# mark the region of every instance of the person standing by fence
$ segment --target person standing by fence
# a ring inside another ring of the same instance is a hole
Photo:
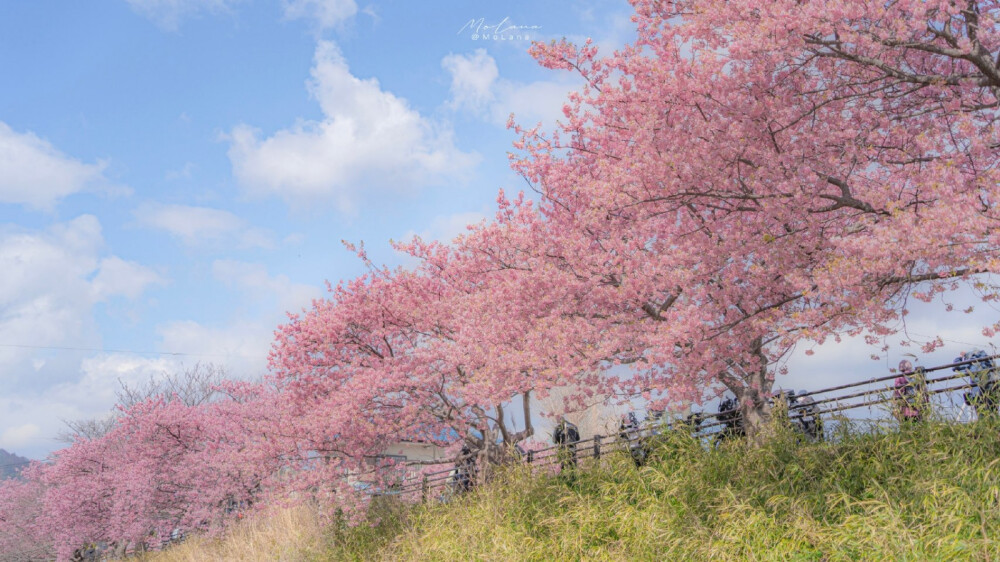
[[[803,390],[798,392],[795,397],[793,407],[796,414],[796,419],[801,426],[803,432],[807,438],[813,441],[819,441],[823,440],[823,433],[822,420],[819,414],[819,410],[814,400],[810,394]]]
[[[461,493],[469,491],[472,487],[476,478],[476,461],[474,453],[468,445],[463,445],[455,463],[455,467],[449,474],[448,483],[454,492]]]
[[[563,415],[560,420],[555,429],[553,435],[553,441],[558,447],[558,454],[560,461],[561,468],[565,470],[570,467],[575,468],[577,463],[576,456],[576,445],[580,438],[579,431],[576,425],[572,424]]]
[[[745,436],[745,431],[739,401],[734,397],[728,397],[719,404],[718,410],[717,421],[723,424],[723,428],[716,433],[715,444],[717,446],[724,441]]]
[[[979,419],[997,417],[998,404],[1000,404],[1000,382],[993,359],[981,350],[974,350],[970,352],[963,352],[953,362],[973,361],[953,368],[955,373],[967,373],[972,387],[963,397],[966,404],[975,408]]]
[[[916,371],[909,360],[901,360],[898,368],[900,375],[894,380],[893,405],[893,414],[901,424],[914,423],[922,420],[929,404],[926,384],[922,368]]]
[[[619,436],[624,446],[629,453],[636,466],[639,467],[644,463],[646,456],[646,449],[640,434],[640,425],[634,412],[622,415],[619,430]]]

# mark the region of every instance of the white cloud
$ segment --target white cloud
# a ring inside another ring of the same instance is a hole
[[[565,120],[562,107],[567,103],[569,93],[579,88],[579,84],[568,82],[559,82],[539,81],[526,84],[522,84],[501,80],[498,86],[498,99],[490,107],[490,117],[494,123],[505,125],[510,115],[513,113],[518,122],[526,126],[532,126],[541,120],[547,127],[552,127],[557,119]]]
[[[96,254],[103,241],[100,224],[94,216],[84,215],[67,223],[57,224],[44,234],[12,231],[0,235],[0,265],[5,273],[0,278],[0,304],[6,308],[34,293],[58,288],[74,281],[85,284],[85,276],[97,268]]]
[[[449,106],[453,109],[466,110],[498,125],[504,126],[512,112],[519,123],[531,125],[540,121],[548,127],[554,126],[555,120],[563,117],[562,109],[566,102],[568,94],[581,86],[577,81],[565,78],[555,81],[539,81],[525,84],[501,78],[495,60],[483,49],[478,49],[472,54],[450,54],[442,59],[442,67],[450,73],[452,79]]]
[[[262,264],[247,263],[234,260],[216,260],[213,264],[213,275],[219,282],[244,290],[253,302],[274,303],[270,313],[276,319],[282,318],[285,312],[298,312],[309,305],[313,300],[322,296],[322,292],[319,287],[293,283],[287,276],[281,275],[272,277],[268,274],[266,266]]]
[[[482,213],[478,212],[466,212],[443,216],[435,217],[431,224],[431,231],[437,239],[448,241],[453,239],[460,234],[464,234],[468,232],[468,226],[477,224],[485,220],[486,216]]]
[[[132,354],[110,353],[87,358],[82,361],[81,366],[82,377],[76,381],[59,385],[47,393],[55,400],[74,408],[74,419],[83,418],[101,414],[110,410],[115,404],[116,394],[123,384],[134,388],[152,379],[160,379],[166,374],[175,374],[184,370],[184,361],[177,357],[144,357]],[[86,401],[75,406],[71,405],[78,401],[80,396],[86,397]]]
[[[176,30],[181,20],[186,17],[198,15],[205,12],[210,13],[226,12],[243,0],[126,0],[133,10],[167,30]]]
[[[28,443],[39,435],[41,430],[36,424],[28,423],[5,430],[0,436],[0,447],[9,451],[22,446]]]
[[[226,367],[228,374],[234,378],[254,378],[265,372],[267,367],[267,358],[273,338],[274,324],[269,322],[240,322],[224,327],[211,327],[192,321],[177,321],[161,326],[158,330],[162,340],[161,347],[165,352],[183,353],[196,356],[202,360]]]
[[[320,104],[324,117],[321,121],[302,122],[262,139],[259,131],[245,124],[234,128],[229,136],[231,144],[229,154],[236,178],[249,192],[259,195],[276,195],[297,206],[331,199],[343,210],[351,209],[361,191],[386,190],[405,191],[436,182],[463,178],[476,164],[478,156],[460,151],[454,146],[450,132],[440,124],[423,117],[403,99],[381,89],[377,79],[360,79],[352,75],[344,58],[334,43],[322,41],[318,44],[309,89]]]
[[[372,22],[376,24],[380,23],[382,19],[378,13],[373,5],[369,4],[364,7],[360,12],[371,18]]]
[[[306,239],[305,234],[298,232],[294,232],[282,238],[282,243],[289,246],[296,246],[302,244]]]
[[[91,282],[95,300],[102,301],[116,295],[123,296],[130,299],[137,299],[151,284],[162,284],[166,281],[154,271],[137,263],[124,260],[115,256],[112,256],[101,260],[98,272]]]
[[[0,121],[0,203],[22,204],[35,209],[50,210],[60,199],[106,181],[103,174],[107,162],[87,164],[63,154],[50,143],[30,132],[19,133]]]
[[[89,419],[106,415],[114,405],[121,382],[134,387],[167,374],[182,372],[197,362],[211,363],[224,368],[232,378],[252,379],[265,372],[275,326],[286,319],[284,311],[301,309],[323,293],[320,288],[293,283],[285,276],[270,276],[262,265],[220,259],[213,264],[213,273],[218,279],[241,293],[245,302],[262,308],[214,327],[190,320],[170,322],[157,327],[160,338],[156,348],[164,353],[184,354],[147,357],[130,353],[103,353],[57,366],[41,362],[43,370],[59,369],[73,373],[71,380],[46,384],[40,388],[19,388],[10,377],[0,379],[0,445],[35,458],[43,456],[56,444],[49,439],[64,428],[61,420]],[[74,239],[77,250],[91,252],[100,245],[99,227],[84,220],[62,228],[61,239],[49,234],[51,245]],[[65,278],[51,269],[52,284],[75,283],[73,278],[85,277],[96,267],[109,277],[123,269],[130,278],[131,267],[117,258],[91,259]],[[109,286],[99,271],[90,287],[81,284],[73,289],[82,305],[73,314],[86,315],[90,298],[101,293],[129,294],[135,291],[133,283],[125,282],[119,287]],[[29,355],[20,367],[0,358],[4,371],[34,373]],[[19,282],[17,286],[46,277],[39,274]],[[63,338],[61,342],[76,346],[80,342]],[[11,340],[0,330],[0,343]],[[66,252],[52,255],[67,260]],[[39,341],[39,345],[52,345],[51,341]],[[5,245],[0,241],[0,256]],[[0,259],[0,267],[8,266]],[[98,347],[99,342],[88,345]]]
[[[146,267],[111,256],[100,258],[104,243],[99,222],[94,216],[84,215],[66,223],[54,225],[45,232],[28,232],[10,229],[0,232],[0,268],[4,273],[0,278],[0,343],[24,345],[49,346],[93,344],[96,337],[93,321],[92,308],[96,303],[120,296],[135,299],[151,284],[164,282],[159,275]],[[25,349],[3,347],[0,351],[0,363],[6,370],[16,372],[12,364],[24,359]]]
[[[477,112],[485,109],[495,98],[494,88],[499,77],[499,71],[494,59],[486,53],[485,49],[477,49],[473,55],[464,55],[448,54],[442,61],[442,65],[451,75],[452,79],[451,90],[452,98],[450,104],[453,108],[466,108]]]
[[[292,19],[312,19],[320,29],[329,29],[354,16],[357,12],[357,6],[354,0],[283,0],[285,18]]]
[[[161,338],[160,349],[166,352],[192,354],[203,360],[224,366],[234,378],[253,378],[266,371],[268,354],[274,337],[274,328],[287,320],[286,312],[298,312],[323,294],[320,287],[294,283],[284,275],[271,276],[264,265],[230,260],[216,260],[213,264],[213,276],[220,282],[241,292],[243,304],[234,311],[234,318],[220,325],[212,326],[193,321],[170,322],[157,328]]]
[[[270,234],[261,229],[250,227],[245,221],[229,211],[204,207],[189,206],[172,204],[148,203],[142,205],[133,212],[140,225],[165,231],[191,246],[207,243],[220,244],[233,243],[240,247],[252,247],[271,248],[275,246]]]

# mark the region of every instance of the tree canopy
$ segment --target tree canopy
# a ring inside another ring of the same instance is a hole
[[[370,267],[367,275],[345,281],[278,330],[271,356],[272,375],[261,384],[224,384],[227,398],[197,405],[153,395],[133,405],[106,435],[79,441],[29,472],[29,484],[4,484],[0,526],[14,520],[8,508],[40,493],[38,525],[65,555],[89,540],[141,540],[145,533],[225,523],[225,503],[306,495],[347,503],[350,477],[392,468],[369,461],[393,442],[409,438],[474,449],[485,462],[500,462],[505,449],[532,436],[531,396],[569,385],[587,396],[644,396],[657,402],[700,401],[726,390],[736,393],[751,430],[767,417],[766,403],[782,359],[799,343],[863,334],[874,345],[900,330],[911,303],[971,284],[987,302],[998,297],[990,276],[1000,268],[1000,131],[1000,2],[972,1],[635,0],[636,43],[608,55],[591,44],[536,44],[531,51],[544,67],[575,70],[586,83],[564,106],[564,120],[551,132],[512,123],[519,136],[511,165],[529,184],[534,195],[499,196],[496,215],[448,243],[413,240],[396,246],[419,260],[413,268]],[[512,401],[522,421],[511,423]],[[982,327],[992,337],[1000,324]]]

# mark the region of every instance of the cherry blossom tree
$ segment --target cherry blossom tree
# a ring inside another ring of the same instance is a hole
[[[31,560],[50,559],[54,552],[51,538],[40,534],[35,522],[41,511],[40,500],[43,490],[38,481],[28,478],[0,480],[0,550],[3,554],[3,559],[13,562],[27,562]]]
[[[151,377],[142,383],[130,385],[119,379],[120,387],[116,394],[116,410],[102,417],[74,420],[63,420],[67,428],[59,433],[55,439],[70,444],[80,440],[96,439],[110,432],[118,421],[118,414],[153,397],[162,397],[169,401],[180,401],[189,406],[199,405],[219,397],[219,386],[228,380],[225,368],[209,363],[197,363],[179,372],[163,373],[158,377]]]
[[[424,440],[443,446],[465,444],[487,464],[501,461],[510,447],[532,435],[529,377],[519,367],[516,357],[508,354],[502,379],[490,377],[481,357],[491,343],[486,339],[469,338],[474,301],[488,294],[477,287],[451,283],[429,261],[416,271],[372,268],[369,274],[331,288],[331,300],[314,302],[313,308],[280,329],[270,362],[279,387],[290,399],[289,419],[295,419],[302,439],[314,450],[337,459],[347,470],[360,470],[359,461],[376,457],[389,445],[400,440]],[[520,402],[521,429],[514,428],[507,417],[512,399]]]
[[[28,477],[42,485],[41,512],[34,522],[40,533],[53,539],[61,558],[84,545],[100,542],[137,547],[154,546],[169,538],[174,529],[211,531],[220,527],[226,518],[234,516],[230,507],[248,501],[262,479],[253,464],[227,450],[226,445],[241,437],[219,407],[195,407],[157,397],[142,402],[125,411],[111,431],[100,438],[79,441],[54,454],[51,464],[36,466]]]
[[[594,46],[560,42],[533,48],[542,65],[576,70],[587,82],[564,109],[566,120],[552,133],[523,128],[513,164],[538,194],[538,203],[501,197],[497,218],[446,245],[416,241],[398,247],[423,260],[420,268],[358,279],[284,330],[276,350],[276,368],[288,380],[324,388],[325,408],[379,427],[362,444],[376,449],[379,437],[434,420],[462,421],[516,395],[572,384],[591,394],[660,396],[662,401],[695,402],[727,388],[740,398],[751,434],[766,417],[766,403],[781,361],[800,342],[862,334],[874,345],[903,328],[909,299],[929,300],[964,283],[973,284],[988,302],[997,296],[988,276],[998,268],[997,191],[997,4],[993,2],[778,2],[636,1],[637,43],[602,59]]]
[[[997,296],[988,275],[997,270],[998,110],[1000,39],[998,2],[718,1],[635,1],[638,42],[602,59],[593,45],[537,44],[533,52],[545,66],[577,70],[588,84],[564,109],[566,121],[550,134],[520,128],[522,155],[513,163],[538,193],[547,234],[541,246],[521,253],[549,257],[549,270],[571,271],[589,292],[577,313],[590,316],[603,342],[596,357],[609,363],[635,361],[637,375],[625,382],[631,391],[668,390],[674,398],[700,397],[706,389],[725,387],[739,395],[751,429],[760,424],[779,361],[799,342],[864,333],[872,344],[899,330],[910,298],[928,300],[963,283],[973,284],[988,302]]]
[[[134,404],[120,406],[114,424],[102,435],[77,435],[72,445],[54,453],[47,463],[35,463],[23,474],[27,481],[22,488],[0,489],[0,536],[9,541],[29,533],[52,546],[60,559],[68,559],[79,549],[101,543],[119,553],[159,546],[177,532],[217,532],[249,510],[269,504],[270,496],[285,497],[289,491],[279,472],[295,465],[295,459],[275,450],[288,444],[281,440],[272,445],[268,431],[278,429],[273,395],[264,384],[221,381],[211,392],[225,397],[205,402],[206,394],[126,394]],[[6,506],[17,504],[29,491],[33,496],[31,516],[20,513],[14,518]],[[194,381],[204,377],[185,377]]]

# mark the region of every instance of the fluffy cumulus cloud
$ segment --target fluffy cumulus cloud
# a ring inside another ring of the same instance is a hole
[[[168,356],[162,357],[145,357],[132,354],[106,353],[84,359],[81,364],[81,376],[78,380],[55,387],[49,393],[55,400],[74,409],[74,419],[96,416],[105,413],[113,406],[119,390],[125,385],[131,388],[136,388],[151,380],[157,380],[168,374],[175,374],[181,372],[199,359]],[[86,396],[86,401],[74,404],[73,396]]]
[[[484,49],[478,49],[471,55],[461,55],[451,54],[442,59],[442,67],[451,74],[451,97],[450,105],[454,108],[466,108],[475,111],[485,110],[495,99],[495,86],[500,74],[495,61]]]
[[[163,282],[162,276],[150,268],[112,256],[100,257],[104,242],[99,222],[94,216],[85,215],[64,223],[57,224],[42,233],[8,228],[0,232],[0,267],[5,273],[0,278],[0,343],[11,345],[59,346],[84,344],[94,338],[92,307],[96,304],[118,296],[136,299],[149,285]],[[25,350],[17,347],[0,348],[0,365],[8,367],[24,355]]]
[[[442,67],[451,74],[450,99],[448,103],[452,109],[468,111],[492,123],[504,126],[512,112],[519,123],[531,125],[540,121],[550,128],[563,115],[562,109],[570,92],[579,89],[580,83],[568,77],[553,81],[540,81],[529,83],[521,83],[501,78],[495,59],[483,49],[477,49],[473,54],[450,54],[442,59]]]
[[[353,16],[357,13],[357,6],[354,0],[283,0],[284,14],[287,19],[310,19],[321,29],[326,29],[334,27]]]
[[[152,379],[183,372],[197,363],[210,363],[222,368],[233,378],[253,379],[264,373],[275,326],[286,319],[285,312],[299,310],[323,294],[319,288],[295,283],[281,275],[269,275],[264,265],[230,260],[218,260],[213,265],[213,274],[218,281],[240,293],[246,305],[218,325],[210,325],[188,320],[166,322],[158,327],[159,341],[155,347],[164,355],[148,357],[132,353],[99,353],[65,362],[58,369],[72,373],[71,377],[39,384],[19,384],[10,377],[0,380],[0,446],[36,458],[43,456],[58,444],[51,439],[64,429],[62,421],[106,417],[113,407],[122,384],[135,388]],[[135,265],[115,257],[100,259],[83,256],[100,243],[96,224],[84,220],[68,225],[42,242],[50,247],[49,263],[70,260],[66,252],[54,248],[65,247],[68,239],[76,241],[76,249],[81,252],[80,263],[74,262],[72,272],[53,273],[53,283],[82,278],[89,281],[67,290],[67,296],[75,295],[80,303],[79,308],[65,311],[53,321],[87,323],[88,304],[105,295],[131,296],[141,289],[150,272],[135,269]],[[74,336],[68,333],[34,341],[41,345],[99,346],[99,342],[80,344],[80,329]],[[8,372],[33,373],[26,357],[0,357],[0,363]],[[15,324],[1,321],[0,338],[10,338]],[[33,278],[17,281],[16,286],[25,286],[45,275],[37,270]],[[21,319],[16,325],[21,331],[34,329],[28,319]],[[44,370],[56,367],[43,362],[37,366]],[[0,289],[3,294],[16,293],[8,287]],[[112,283],[107,279],[128,278]],[[5,245],[0,242],[0,255]]]
[[[158,273],[147,267],[134,262],[126,261],[114,255],[101,260],[96,274],[91,281],[92,294],[96,302],[104,301],[115,296],[122,296],[129,299],[137,299],[149,285],[161,284],[165,281]]]
[[[315,53],[315,62],[308,88],[320,105],[324,118],[320,121],[305,121],[266,137],[248,125],[238,126],[231,131],[229,153],[235,176],[246,190],[256,195],[276,195],[297,206],[331,200],[343,210],[352,209],[361,191],[378,190],[406,191],[431,183],[464,178],[477,163],[477,156],[456,149],[449,130],[441,124],[422,116],[403,99],[383,90],[376,79],[361,79],[352,75],[339,49],[332,42],[320,42]]]
[[[138,299],[150,286],[166,282],[162,276],[152,268],[105,253],[101,225],[94,216],[85,215],[54,225],[43,231],[32,231],[10,227],[0,229],[0,307],[0,392],[0,446],[37,456],[53,446],[51,438],[59,428],[60,418],[76,418],[107,410],[111,405],[109,394],[117,387],[114,376],[97,384],[94,380],[96,374],[85,371],[80,379],[80,352],[73,349],[99,348],[101,344],[94,311],[96,305],[116,299]]]
[[[229,211],[204,207],[190,206],[173,204],[145,203],[133,212],[140,226],[162,230],[179,239],[185,244],[192,246],[208,244],[219,245],[233,245],[244,248],[249,247],[273,248],[274,243],[270,234],[263,230],[249,226],[245,221]]]
[[[431,220],[427,227],[420,231],[409,230],[403,234],[400,240],[406,242],[418,237],[425,241],[435,240],[446,243],[450,243],[459,235],[467,233],[470,225],[476,225],[486,220],[486,214],[473,211],[456,213],[448,215],[438,215]],[[414,266],[418,264],[419,260],[397,249],[396,254],[402,259],[402,263],[407,266]]]
[[[103,173],[106,163],[102,162],[88,164],[63,154],[50,143],[30,132],[17,132],[5,123],[0,122],[0,203],[21,204],[35,209],[49,210],[62,198],[106,182]]]
[[[244,0],[126,0],[134,11],[147,18],[163,28],[169,30],[176,30],[184,17],[194,16],[204,13],[213,13],[226,12]]]

